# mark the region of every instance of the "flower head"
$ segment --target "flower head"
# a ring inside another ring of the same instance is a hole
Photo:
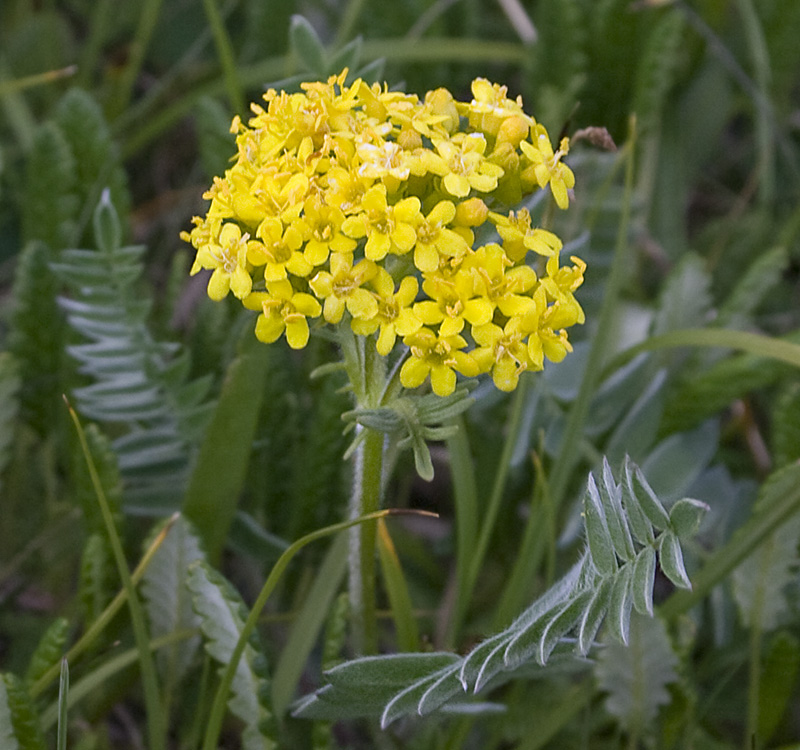
[[[356,336],[369,337],[378,354],[386,357],[403,345],[400,379],[405,388],[415,388],[428,380],[438,395],[452,394],[458,374],[469,378],[489,371],[498,389],[512,391],[523,371],[541,369],[545,357],[558,362],[571,348],[566,329],[585,320],[575,294],[583,279],[585,263],[574,257],[571,265],[560,265],[561,239],[536,224],[528,209],[508,210],[528,194],[549,187],[558,206],[566,209],[575,176],[564,162],[569,144],[565,137],[554,152],[547,132],[503,86],[478,77],[472,84],[472,100],[460,103],[443,87],[421,97],[357,79],[348,85],[346,70],[324,81],[304,83],[295,92],[269,90],[246,122],[236,116],[230,128],[237,141],[233,163],[203,196],[211,202],[205,216],[192,218],[193,228],[180,236],[196,250],[191,273],[209,269],[208,295],[217,301],[231,292],[258,315],[255,328],[258,339],[269,344],[284,335],[291,348],[304,348],[312,332],[308,320],[319,317],[331,326],[348,326]],[[488,219],[496,228],[500,242],[475,243]],[[542,259],[532,267],[526,263],[531,252]]]

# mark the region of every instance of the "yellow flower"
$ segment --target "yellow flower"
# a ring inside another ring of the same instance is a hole
[[[426,171],[442,177],[442,184],[445,191],[455,197],[462,198],[467,197],[472,189],[482,192],[490,192],[497,187],[498,180],[503,174],[502,168],[488,161],[484,155],[487,144],[483,135],[479,133],[456,133],[451,139],[434,138],[432,141],[437,153],[427,150],[418,155],[419,161]]]
[[[285,229],[280,219],[273,217],[264,219],[259,226],[256,234],[262,241],[253,248],[248,258],[253,267],[264,265],[264,278],[267,283],[286,279],[289,273],[299,277],[307,277],[313,270],[314,266],[300,250],[303,244],[302,233],[294,226],[290,226]]]
[[[440,335],[447,337],[460,333],[466,321],[473,326],[483,324],[491,320],[494,310],[492,304],[485,298],[476,295],[473,277],[466,270],[459,270],[451,278],[446,279],[438,275],[430,275],[423,283],[423,289],[430,299],[417,302],[414,307],[415,312],[425,325],[440,325]]]
[[[483,372],[491,371],[494,384],[501,391],[512,391],[516,388],[520,374],[528,369],[542,369],[535,366],[528,354],[528,346],[525,340],[530,332],[525,327],[520,317],[513,317],[508,320],[503,328],[493,323],[473,327],[472,334],[478,346],[471,354]]]
[[[416,241],[415,225],[419,223],[421,201],[415,196],[408,197],[391,206],[387,204],[386,186],[379,184],[369,189],[361,201],[362,213],[347,218],[342,227],[343,232],[353,238],[367,237],[364,253],[368,259],[376,261],[382,260],[389,252],[400,254],[410,251]]]
[[[527,293],[537,285],[537,277],[533,269],[525,265],[509,268],[512,264],[500,246],[494,243],[478,248],[465,265],[473,275],[475,292],[490,302],[493,308],[497,308],[507,317],[522,315],[530,311],[534,304],[533,300]]]
[[[252,279],[247,269],[248,252],[261,244],[249,239],[249,234],[242,234],[238,225],[228,222],[222,226],[217,242],[210,242],[200,247],[190,273],[193,275],[201,269],[214,269],[208,283],[208,294],[211,299],[219,301],[232,291],[237,298],[243,299],[251,292]]]
[[[566,266],[559,268],[557,254],[548,260],[546,269],[548,274],[542,280],[542,286],[547,294],[548,301],[554,303],[548,310],[550,328],[565,328],[577,324],[582,324],[585,320],[584,311],[572,293],[583,283],[583,276],[586,266],[585,262],[575,256],[570,256],[574,264],[571,268]]]
[[[529,211],[524,208],[516,212],[510,211],[507,217],[493,212],[488,215],[491,221],[495,224],[498,232],[503,241],[503,248],[510,259],[516,263],[522,262],[529,250],[548,258],[558,254],[562,247],[562,242],[556,235],[549,231],[531,226],[531,217]]]
[[[416,297],[418,290],[418,280],[412,276],[403,277],[397,292],[391,275],[382,267],[378,267],[377,274],[370,282],[375,292],[378,308],[374,318],[353,318],[351,325],[353,331],[357,334],[367,336],[380,329],[376,346],[378,353],[384,356],[388,355],[394,347],[397,336],[408,336],[421,328],[422,323],[410,307]]]
[[[462,105],[462,110],[466,111],[471,126],[493,136],[497,136],[501,128],[508,119],[512,118],[523,124],[525,132],[519,139],[526,137],[528,128],[535,124],[533,119],[524,113],[521,97],[511,101],[507,96],[507,87],[494,84],[483,78],[476,78],[472,83],[471,88],[474,98],[467,106]]]
[[[421,271],[427,273],[436,271],[439,267],[440,261],[440,254],[452,258],[460,257],[468,251],[469,247],[462,236],[446,226],[454,220],[457,210],[451,201],[439,201],[416,227],[416,243],[414,251],[414,264]]]
[[[305,201],[302,218],[296,223],[298,228],[307,238],[304,250],[304,256],[313,266],[320,266],[326,261],[330,252],[351,253],[355,248],[357,243],[352,239],[344,235],[341,231],[345,218],[341,209],[334,205],[325,205],[319,196],[312,196]]]
[[[322,309],[318,301],[311,295],[294,291],[289,279],[267,283],[267,292],[254,292],[244,299],[243,304],[248,309],[262,311],[256,322],[255,332],[258,339],[265,343],[273,343],[285,332],[287,341],[292,349],[304,348],[309,338],[309,327],[306,317],[318,317],[321,313]]]
[[[532,137],[533,143],[525,141],[520,143],[520,148],[531,163],[521,174],[521,178],[532,183],[537,183],[542,189],[549,184],[554,198],[558,206],[563,209],[567,209],[569,200],[567,191],[574,187],[575,181],[574,175],[570,168],[560,160],[568,153],[569,140],[565,137],[561,140],[558,151],[554,153],[547,131],[541,124],[537,124],[533,130]]]
[[[410,349],[410,356],[404,363],[400,372],[400,381],[405,388],[415,388],[422,384],[430,374],[432,388],[435,393],[442,397],[452,394],[456,384],[456,370],[467,377],[476,377],[479,373],[479,367],[470,354],[462,351],[468,344],[460,335],[443,336],[440,331],[438,335],[426,327],[405,337],[404,342]]]
[[[308,282],[318,299],[324,299],[323,315],[326,321],[333,324],[341,322],[345,309],[355,318],[371,319],[378,313],[378,304],[373,295],[361,286],[376,275],[378,266],[372,261],[367,259],[359,261],[354,267],[352,253],[332,253],[330,257],[330,271],[320,271]]]

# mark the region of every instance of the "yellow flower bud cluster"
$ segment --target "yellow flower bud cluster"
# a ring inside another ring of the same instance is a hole
[[[245,126],[237,116],[232,125],[238,147],[235,162],[204,196],[212,202],[205,218],[195,217],[193,230],[180,235],[197,250],[191,274],[209,268],[208,295],[218,301],[231,292],[248,308],[259,312],[254,332],[266,344],[284,335],[292,348],[304,348],[309,338],[309,318],[350,326],[357,335],[375,336],[378,353],[388,356],[400,338],[411,352],[401,368],[401,383],[411,389],[430,379],[434,393],[448,396],[455,389],[456,371],[470,377],[490,371],[498,388],[512,391],[524,369],[541,370],[544,357],[557,362],[571,349],[565,329],[585,319],[573,293],[582,282],[585,263],[572,257],[572,266],[559,266],[561,242],[552,232],[532,226],[529,211],[497,211],[548,185],[558,206],[566,209],[575,176],[562,160],[569,147],[565,138],[554,152],[546,129],[523,111],[521,99],[509,100],[506,88],[480,78],[472,82],[472,102],[457,102],[446,88],[428,92],[423,99],[358,80],[347,86],[345,72],[326,81],[302,84],[302,93],[268,91]],[[475,230],[490,221],[501,241],[475,247]],[[529,252],[539,259],[539,274],[529,263]]]

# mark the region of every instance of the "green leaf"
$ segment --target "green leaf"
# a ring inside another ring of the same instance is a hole
[[[635,470],[630,457],[626,455],[623,465],[623,479],[621,483],[622,501],[631,532],[639,543],[648,545],[653,543],[655,539],[653,525],[639,500],[636,493],[636,485]],[[661,519],[668,514],[662,507],[656,506],[657,517]],[[640,488],[641,493],[645,491]],[[651,500],[647,497],[646,501]],[[668,524],[668,515],[666,520]]]
[[[255,434],[271,352],[248,331],[245,348],[229,366],[218,404],[206,432],[183,501],[183,512],[198,530],[212,561],[219,558],[237,508],[238,499],[245,482],[252,441]]]
[[[710,278],[703,261],[698,255],[686,254],[674,268],[668,278],[661,293],[659,308],[654,319],[651,334],[656,335],[697,325],[699,321],[703,321],[710,310],[711,298],[709,290],[710,286]],[[672,354],[673,361],[676,355]]]
[[[246,617],[246,609],[239,595],[227,581],[203,560],[197,560],[188,568],[187,585],[192,594],[194,609],[200,619],[206,650],[210,656],[224,667],[229,661],[243,628]],[[230,711],[244,722],[243,743],[244,750],[265,750],[276,747],[273,738],[265,734],[262,728],[271,721],[272,715],[264,700],[268,692],[262,653],[254,640],[247,644],[237,667],[232,686],[232,694],[228,704]]]
[[[791,383],[776,400],[772,415],[773,419],[773,449],[775,465],[779,468],[800,459],[800,383]]]
[[[111,256],[115,254],[121,246],[122,234],[119,217],[111,199],[110,190],[105,187],[93,215],[93,226],[95,240],[98,250]]]
[[[611,576],[617,571],[617,561],[614,551],[614,547],[611,535],[608,529],[600,495],[594,477],[590,475],[588,485],[584,497],[584,521],[586,529],[586,535],[593,563],[601,576]]]
[[[769,292],[779,283],[789,262],[788,252],[782,247],[776,247],[762,253],[756,254],[755,258],[738,281],[735,287],[719,310],[716,323],[721,326],[737,328],[747,327],[751,322],[751,314],[764,299]]]
[[[779,631],[770,640],[766,652],[759,681],[758,736],[764,743],[768,742],[775,732],[792,699],[793,691],[800,668],[800,643],[794,635],[787,631]]]
[[[206,176],[210,182],[214,176],[222,175],[229,166],[229,157],[236,152],[235,136],[230,132],[231,118],[230,112],[216,99],[206,96],[199,99],[195,105],[194,110],[196,120],[198,144],[201,160]]]
[[[36,130],[26,167],[22,216],[22,231],[25,242],[39,240],[53,250],[59,250],[76,240],[76,227],[80,205],[77,190],[76,178],[77,164],[71,148],[61,128],[53,122],[46,122]]]
[[[325,78],[328,72],[327,55],[323,45],[312,25],[304,16],[293,14],[289,31],[290,49],[304,68],[321,79]]]
[[[621,567],[611,586],[607,616],[607,622],[609,633],[624,644],[628,644],[630,618],[633,601],[632,590],[633,565],[629,563]]]
[[[683,57],[684,49],[681,43],[683,39],[684,15],[676,9],[671,9],[662,16],[652,28],[648,36],[636,70],[636,77],[632,108],[637,117],[637,126],[643,134],[647,134],[657,127],[671,87],[674,83],[676,72]]]
[[[632,603],[637,612],[644,615],[653,616],[653,589],[655,577],[656,561],[656,553],[653,547],[645,546],[638,554],[633,564],[631,583]]]
[[[679,588],[691,589],[691,583],[684,567],[683,556],[678,538],[673,532],[667,531],[661,537],[659,541],[659,557],[661,568],[666,576]]]
[[[11,450],[14,440],[20,403],[19,394],[21,383],[18,364],[13,356],[7,352],[0,352],[0,489],[2,489],[2,474],[11,456]]]
[[[691,484],[708,465],[717,450],[719,435],[719,427],[716,421],[710,420],[691,432],[671,435],[656,446],[642,465],[642,473],[647,476],[650,485],[658,496],[667,500],[676,500],[686,493]]]
[[[796,570],[799,560],[797,551],[800,540],[800,517],[796,516],[785,523],[765,540],[733,573],[733,595],[743,624],[747,627],[756,627],[765,632],[775,629],[790,610],[787,588],[796,578]]]
[[[67,618],[59,617],[49,626],[41,638],[30,660],[25,675],[26,683],[33,684],[62,658],[70,627]]]
[[[32,701],[23,682],[17,677],[10,673],[0,674],[0,739],[10,738],[8,746],[3,744],[3,750],[14,748],[21,750],[45,750],[46,746],[39,724],[39,720]]]
[[[676,668],[678,661],[671,647],[663,622],[659,619],[637,615],[631,618],[630,638],[627,647],[611,640],[598,653],[595,672],[600,688],[608,694],[605,703],[606,710],[619,721],[623,728],[633,735],[639,736],[651,726],[660,707],[670,702],[670,696],[666,687],[677,680]]]
[[[62,658],[59,684],[58,703],[58,716],[57,733],[56,750],[67,750],[68,726],[68,719],[69,671],[68,663],[66,658]]]
[[[0,746],[7,750],[20,750],[20,745],[16,737],[11,709],[8,698],[8,693],[4,679],[0,674]]]
[[[197,629],[200,625],[200,620],[193,610],[191,596],[186,584],[189,566],[194,562],[205,557],[198,537],[187,520],[181,516],[175,521],[166,537],[152,558],[141,583],[142,595],[149,621],[151,637],[156,638],[184,629]],[[172,644],[158,652],[158,664],[163,674],[169,675],[168,684],[176,685],[187,671],[199,644],[199,636]],[[153,529],[152,536],[159,532],[163,524]],[[151,545],[146,542],[145,550]]]
[[[635,555],[633,540],[623,511],[621,499],[621,489],[614,479],[608,460],[604,456],[603,461],[603,476],[598,488],[603,507],[604,514],[616,555],[625,562],[633,559]]]
[[[705,515],[710,509],[708,505],[698,500],[687,498],[682,498],[675,503],[669,512],[671,528],[679,538],[684,539],[693,536],[698,530]]]
[[[613,579],[604,579],[595,590],[591,600],[585,609],[578,630],[578,650],[581,655],[585,655],[594,644],[595,637],[606,616],[610,601],[610,592]]]
[[[658,530],[663,530],[669,528],[669,516],[663,505],[656,496],[640,469],[628,462],[625,473],[625,483],[627,490],[627,496],[629,501],[626,505],[626,509],[630,514],[632,506],[638,506],[650,524]],[[647,539],[647,535],[643,537],[638,532],[647,532],[646,527],[637,529],[637,535],[641,539]]]

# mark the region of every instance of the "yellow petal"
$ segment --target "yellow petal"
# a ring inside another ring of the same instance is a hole
[[[286,326],[286,338],[290,347],[294,349],[302,349],[308,343],[309,337],[309,326],[304,316],[293,316],[292,320],[287,321]]]
[[[451,395],[455,389],[457,377],[454,371],[445,365],[434,365],[431,370],[431,383],[434,393],[442,398]]]
[[[427,377],[430,370],[430,365],[426,362],[411,356],[403,365],[400,374],[400,378],[402,385],[406,388],[415,388],[421,385]]]

